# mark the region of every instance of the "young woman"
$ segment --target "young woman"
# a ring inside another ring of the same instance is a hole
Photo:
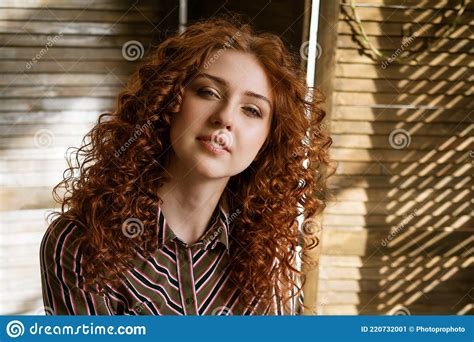
[[[325,205],[320,195],[325,189],[324,167],[328,165],[328,149],[332,140],[320,129],[324,114],[319,93],[311,89],[312,100],[296,58],[287,51],[279,37],[268,33],[256,35],[249,26],[216,19],[191,25],[185,32],[165,40],[137,71],[126,89],[119,94],[115,112],[102,114],[76,153],[76,165],[70,163],[64,180],[54,188],[55,199],[63,205],[45,233],[40,250],[43,295],[46,311],[54,314],[113,315],[117,314],[144,315],[266,315],[295,314],[295,298],[301,298],[304,273],[296,265],[299,238],[297,217],[310,217],[322,211]],[[310,243],[303,246],[303,253],[317,244],[317,238],[310,236]],[[67,190],[63,198],[58,198],[57,191],[61,186]]]

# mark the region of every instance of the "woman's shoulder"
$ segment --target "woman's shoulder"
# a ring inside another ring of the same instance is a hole
[[[77,249],[79,246],[79,240],[84,230],[76,222],[60,216],[50,223],[43,236],[40,247],[40,252],[43,257],[49,256],[54,257],[58,252],[60,256],[65,250],[70,251]]]

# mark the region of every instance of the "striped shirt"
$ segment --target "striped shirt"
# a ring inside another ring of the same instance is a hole
[[[116,287],[105,285],[105,293],[86,291],[81,286],[84,279],[82,250],[77,240],[82,231],[75,223],[59,218],[49,226],[42,240],[40,248],[40,256],[43,298],[46,313],[58,315],[273,315],[294,314],[293,308],[285,313],[276,297],[269,306],[265,307],[256,299],[245,305],[240,299],[237,289],[233,288],[229,276],[229,248],[232,243],[228,213],[221,197],[208,226],[201,239],[192,245],[187,244],[177,237],[168,224],[158,204],[157,211],[157,230],[158,248],[148,259],[138,250],[132,260],[133,267],[124,273],[120,285]]]

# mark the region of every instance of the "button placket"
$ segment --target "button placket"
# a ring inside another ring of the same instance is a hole
[[[184,248],[179,248],[179,255],[181,270],[181,282],[183,297],[182,299],[183,303],[186,307],[186,313],[189,315],[197,315],[194,303],[194,291],[191,278],[191,272],[193,271],[191,268],[192,263],[190,262],[188,254],[189,247]]]

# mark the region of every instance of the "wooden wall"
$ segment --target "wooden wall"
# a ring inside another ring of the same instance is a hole
[[[68,147],[74,146],[78,147],[84,134],[90,129],[100,113],[113,109],[116,95],[140,59],[134,57],[145,56],[151,42],[164,36],[171,26],[163,24],[179,13],[177,4],[168,8],[161,7],[154,1],[103,0],[93,1],[67,0],[26,0],[20,1],[0,0],[0,73],[0,151],[1,209],[0,252],[0,314],[18,314],[41,312],[42,306],[39,260],[39,243],[47,225],[45,218],[48,209],[55,207],[51,194],[52,189],[62,178],[62,173],[66,166],[64,156]],[[135,39],[144,47],[138,47],[138,55],[122,51],[126,43]]]
[[[419,63],[407,62],[384,65],[369,58],[355,38],[354,27],[344,9],[351,9],[341,4],[336,11],[323,0],[321,7],[320,29],[321,57],[317,62],[324,66],[317,69],[316,82],[328,92],[329,124],[334,141],[332,156],[339,163],[338,170],[330,183],[332,199],[324,216],[321,264],[317,307],[319,314],[412,314],[421,315],[444,314],[473,314],[473,253],[474,229],[472,218],[473,113],[473,3],[468,1],[468,6],[455,31],[419,56]],[[443,22],[453,20],[457,1],[431,1],[359,0],[357,10],[372,44],[389,55],[402,46],[401,34],[419,29],[423,32],[404,49],[416,49],[433,40],[444,30]],[[333,34],[334,40],[323,39]]]

